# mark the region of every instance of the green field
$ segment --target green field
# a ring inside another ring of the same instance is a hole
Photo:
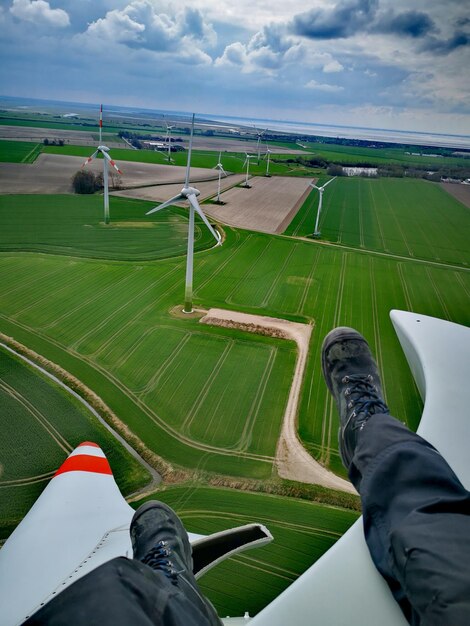
[[[439,152],[439,148],[433,149],[428,148],[410,147],[405,148],[392,146],[385,148],[379,148],[310,142],[301,141],[302,145],[315,156],[321,157],[332,162],[348,165],[367,163],[371,165],[380,167],[392,164],[410,166],[408,167],[428,165],[431,170],[445,166],[457,167],[462,166],[470,167],[470,158],[443,156],[433,157],[428,155]]]
[[[188,487],[172,488],[158,493],[181,513],[190,530],[207,532],[254,519],[266,522],[277,538],[272,547],[238,557],[205,578],[204,585],[222,614],[256,613],[326,549],[355,518],[355,514],[285,498],[197,488],[208,474],[275,481],[274,453],[294,367],[295,347],[288,341],[200,324],[197,318],[173,314],[183,301],[187,212],[176,208],[145,218],[150,203],[112,198],[111,216],[120,226],[102,227],[102,198],[80,196],[4,196],[0,205],[0,274],[2,282],[0,330],[66,369],[98,394],[148,448],[175,465],[192,469],[194,480]],[[218,307],[315,323],[299,410],[299,433],[310,453],[343,475],[337,448],[337,416],[321,376],[320,349],[324,335],[335,325],[354,326],[366,336],[376,354],[391,412],[415,429],[419,422],[422,404],[388,316],[391,308],[410,310],[469,325],[470,252],[464,244],[468,239],[468,212],[437,185],[420,181],[341,179],[332,182],[325,192],[321,227],[326,243],[298,238],[308,233],[312,210],[315,218],[317,191],[313,191],[287,231],[296,236],[273,236],[225,227],[224,245],[215,249],[201,227],[200,249],[195,256],[194,305],[203,308]],[[30,458],[36,473],[53,471],[41,453]],[[116,456],[112,466],[119,476],[126,472],[124,460]],[[68,439],[59,422],[60,435]]]
[[[11,196],[0,196],[0,221],[3,230],[0,241],[0,251],[18,250],[32,252],[44,252],[85,257],[126,260],[143,260],[176,257],[186,253],[187,209],[175,209],[171,212],[158,212],[150,218],[145,216],[146,212],[154,207],[155,203],[112,197],[110,201],[111,224],[103,224],[103,196],[56,195],[34,196],[29,195]],[[195,232],[195,251],[214,246],[214,239],[198,217]]]
[[[101,260],[10,253],[1,256],[0,269],[3,278],[1,329],[60,364],[98,392],[150,448],[176,464],[234,475],[265,478],[271,475],[277,436],[293,369],[294,352],[289,342],[199,325],[198,320],[176,318],[168,312],[182,301],[184,258],[126,264]],[[299,418],[301,434],[314,455],[339,470],[335,432],[337,420],[319,373],[319,350],[322,337],[333,325],[353,325],[365,334],[377,351],[384,374],[384,387],[393,412],[417,427],[421,405],[387,314],[394,307],[467,323],[470,274],[463,268],[452,268],[374,254],[227,228],[225,245],[195,255],[195,304],[206,308],[216,306],[303,321],[316,320]],[[138,229],[124,241],[116,239],[113,255],[125,255],[142,231]],[[454,218],[465,224],[459,204],[452,201],[450,225]],[[48,196],[50,210],[61,210],[61,197],[55,202]],[[71,245],[67,254],[75,256]]]
[[[123,493],[128,494],[145,485],[150,478],[146,470],[120,446],[116,446],[113,436],[105,429],[82,403],[48,378],[5,349],[0,348],[0,402],[2,409],[0,416],[1,437],[0,444],[1,471],[0,476],[0,537],[4,537],[29,509],[54,473],[73,449],[83,441],[93,440],[102,447],[115,470],[115,477]]]
[[[0,140],[0,162],[21,163],[32,163],[40,153],[41,149],[41,144],[23,141],[12,141]]]
[[[150,150],[117,149],[112,149],[112,157],[117,162],[126,161],[162,164],[168,164],[167,155],[161,152]],[[308,176],[310,172],[314,174],[317,170],[300,166],[299,164],[274,162],[271,158],[269,173],[275,175],[289,175]],[[197,138],[196,138],[191,160],[191,166],[210,169],[216,167],[218,160],[218,151],[197,150]],[[234,173],[246,173],[245,158],[245,152],[226,152],[222,152],[221,161],[225,170]],[[91,147],[67,145],[68,146],[43,146],[42,151],[47,153],[86,157],[90,155]],[[265,175],[267,167],[266,162],[262,156],[259,163],[254,159],[250,161],[250,175]],[[187,151],[172,153],[171,157],[174,165],[185,166],[187,162]]]
[[[415,179],[366,179],[358,177],[338,178],[327,187],[324,193],[322,211],[319,227],[322,234],[321,239],[343,245],[361,249],[378,251],[400,256],[436,261],[467,267],[469,256],[470,224],[468,218],[468,208],[455,199],[437,184]],[[285,233],[297,236],[308,236],[313,232],[318,206],[318,192],[313,190]]]
[[[251,617],[277,596],[330,547],[358,517],[356,513],[314,503],[265,495],[244,493],[226,489],[199,488],[191,485],[185,487],[171,488],[158,492],[157,497],[173,507],[181,517],[187,529],[191,532],[206,534],[255,521],[265,524],[274,536],[274,541],[266,547],[246,552],[219,565],[201,579],[201,587],[214,604],[221,616],[241,616],[248,610]]]

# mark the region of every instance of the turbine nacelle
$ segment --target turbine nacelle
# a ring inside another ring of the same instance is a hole
[[[198,196],[200,196],[200,191],[196,188],[188,186],[189,187],[184,187],[181,191],[181,196],[187,198],[191,195]]]

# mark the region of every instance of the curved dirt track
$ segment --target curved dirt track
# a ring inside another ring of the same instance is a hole
[[[301,387],[306,363],[312,326],[281,319],[220,309],[210,309],[200,322],[217,325],[229,325],[234,324],[239,328],[256,332],[256,328],[272,330],[274,335],[296,341],[298,352],[294,374],[284,417],[276,454],[276,464],[279,475],[283,478],[311,484],[319,484],[326,487],[351,493],[357,493],[351,483],[337,476],[325,468],[313,458],[304,448],[297,435],[296,420]]]

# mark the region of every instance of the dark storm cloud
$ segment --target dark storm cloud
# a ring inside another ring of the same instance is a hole
[[[379,15],[371,30],[375,32],[387,34],[387,33],[418,38],[422,37],[432,32],[436,32],[437,30],[435,23],[427,14],[415,11],[407,11],[397,14],[392,11],[388,11],[380,16]]]
[[[440,55],[446,55],[456,50],[470,45],[470,35],[460,31],[454,33],[454,35],[447,39],[441,40],[435,37],[430,37],[425,41],[420,49],[423,51],[430,52]]]
[[[366,30],[370,22],[374,17],[378,7],[378,0],[345,0],[335,5],[332,9],[313,9],[305,13],[295,16],[293,21],[292,28],[293,32],[298,35],[310,38],[325,39],[332,39],[349,37],[360,31]]]
[[[295,16],[291,28],[295,34],[314,39],[334,39],[351,37],[359,33],[374,33],[391,34],[416,38],[423,37],[432,32],[438,31],[434,22],[427,13],[411,10],[396,13],[393,9],[382,10],[377,0],[342,0],[331,9],[313,9],[305,13]]]

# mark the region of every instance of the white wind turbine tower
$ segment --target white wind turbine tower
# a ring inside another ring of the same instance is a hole
[[[322,200],[324,191],[326,186],[335,180],[336,177],[333,177],[323,185],[319,187],[310,182],[310,186],[319,191],[319,203],[318,207],[314,233],[313,234],[314,237],[320,237],[321,233],[318,229],[322,205]]]
[[[255,129],[257,132],[257,136],[258,136],[257,140],[257,144],[256,148],[257,152],[257,159],[259,165],[261,150],[261,140],[264,135],[267,131],[267,127],[264,131],[260,131],[256,129],[256,126]]]
[[[198,214],[216,240],[218,245],[221,244],[221,237],[219,233],[213,229],[200,207],[197,198],[200,194],[199,190],[189,185],[191,156],[192,145],[194,129],[194,115],[193,113],[190,140],[188,151],[186,174],[184,186],[180,193],[156,207],[147,212],[148,215],[161,210],[181,200],[188,200],[189,206],[188,242],[187,251],[185,290],[185,302],[183,310],[184,313],[192,313],[193,279],[194,234],[194,216],[195,212]]]
[[[219,153],[218,162],[216,166],[212,169],[219,169],[218,184],[217,198],[216,203],[220,203],[221,178],[221,177],[223,173],[226,178],[227,174],[223,168],[221,161],[221,150]]]
[[[268,177],[270,176],[269,172],[270,158],[271,151],[267,145],[266,147],[266,157],[267,163],[266,168],[266,172],[265,176]]]
[[[108,163],[110,163],[118,173],[122,175],[122,172],[108,154],[109,148],[102,143],[102,114],[103,108],[100,104],[99,133],[99,145],[97,149],[85,162],[82,166],[83,167],[90,163],[100,152],[103,157],[103,175],[104,197],[104,220],[105,224],[108,224],[110,220],[109,213],[109,193],[108,182],[109,176],[108,167]]]
[[[246,158],[243,166],[244,168],[246,164],[246,174],[244,187],[249,188],[251,187],[248,183],[249,171],[250,159],[252,159],[257,158],[253,155],[248,155],[246,152]]]
[[[168,160],[169,164],[172,161],[171,156],[171,130],[175,127],[174,125],[170,125],[165,121],[167,131],[166,138],[166,139],[168,143]]]

